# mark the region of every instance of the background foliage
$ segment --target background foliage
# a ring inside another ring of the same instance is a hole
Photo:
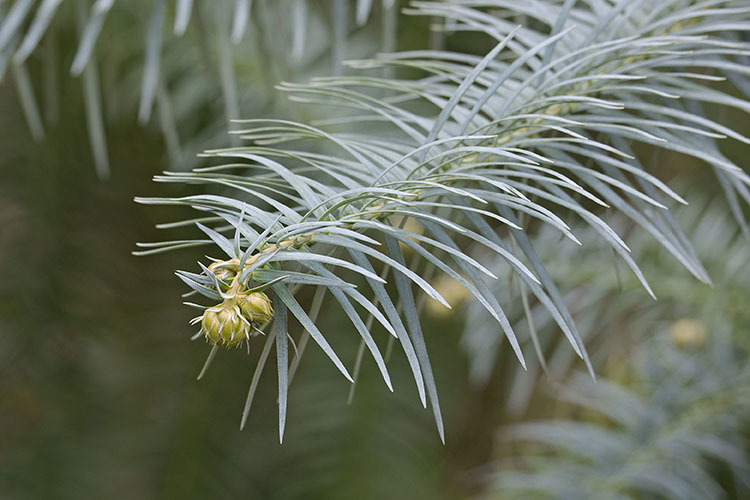
[[[170,270],[194,268],[207,249],[198,247],[142,259],[130,255],[134,241],[156,241],[164,237],[153,224],[192,216],[188,210],[134,206],[133,194],[180,197],[196,192],[189,186],[150,183],[150,176],[167,167],[180,170],[200,164],[194,153],[227,143],[227,118],[269,116],[309,120],[321,115],[288,105],[272,85],[342,71],[343,52],[363,58],[379,49],[441,47],[481,57],[496,45],[470,27],[448,23],[455,32],[445,39],[430,32],[425,17],[393,17],[397,5],[375,3],[364,24],[357,24],[362,2],[348,4],[348,15],[341,15],[342,2],[306,2],[304,15],[285,16],[302,2],[252,2],[250,21],[239,45],[231,45],[238,2],[217,2],[214,10],[197,1],[184,35],[173,34],[179,2],[164,2],[161,56],[150,121],[142,103],[149,47],[149,24],[161,2],[155,0],[149,13],[115,1],[96,45],[99,103],[87,79],[65,77],[80,47],[78,36],[96,12],[84,2],[61,2],[38,47],[20,67],[10,61],[25,38],[17,34],[0,53],[9,66],[0,88],[0,216],[2,220],[0,255],[6,264],[0,286],[0,496],[11,498],[503,498],[597,498],[606,493],[613,498],[743,498],[747,493],[747,335],[748,245],[720,187],[701,163],[675,151],[654,156],[648,145],[638,146],[638,157],[658,161],[658,175],[692,204],[674,211],[714,287],[700,283],[629,219],[615,213],[604,220],[626,240],[659,301],[650,299],[632,273],[599,243],[598,235],[578,222],[569,228],[584,245],[560,244],[560,232],[542,224],[531,228],[535,246],[576,322],[600,381],[594,385],[545,307],[529,299],[527,315],[521,289],[504,261],[475,249],[483,264],[502,278],[491,283],[525,352],[528,372],[520,369],[508,344],[498,340],[498,327],[465,292],[438,278],[434,285],[455,307],[450,312],[427,303],[422,319],[445,422],[446,444],[442,446],[419,399],[406,358],[394,354],[387,364],[396,392],[388,393],[373,361],[365,356],[356,394],[347,406],[348,385],[320,350],[308,349],[292,386],[285,444],[278,444],[275,376],[263,377],[244,433],[237,429],[243,401],[259,351],[222,353],[201,382],[194,380],[207,352],[203,343],[188,343],[190,312],[178,302],[184,288]],[[358,336],[331,301],[325,301],[317,324],[340,339]],[[747,137],[746,103],[715,118]],[[741,165],[748,146],[735,142],[721,147],[722,156]],[[357,354],[357,343],[336,343],[336,352],[350,367]],[[546,361],[544,367],[533,354],[529,315]],[[718,89],[742,99],[742,79]],[[195,229],[177,228],[175,238],[195,238]],[[314,291],[302,289],[296,298],[307,307]],[[304,51],[299,52],[299,19],[305,19]],[[521,13],[509,20],[541,29]],[[98,108],[105,132],[91,125]],[[22,2],[1,2],[6,14]],[[691,2],[672,2],[678,11]],[[603,9],[609,2],[590,3]]]

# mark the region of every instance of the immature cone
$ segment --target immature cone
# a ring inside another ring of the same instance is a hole
[[[269,297],[260,291],[251,293],[242,293],[227,299],[220,304],[205,311],[201,319],[201,331],[205,336],[207,341],[213,344],[229,348],[238,346],[252,334],[252,325],[262,324],[271,320],[273,316],[273,311]]]
[[[695,319],[687,318],[683,318],[676,321],[670,325],[669,330],[670,337],[673,343],[678,347],[682,349],[695,348],[700,348],[704,346],[707,340],[707,332],[703,323]]]
[[[249,337],[250,331],[250,324],[242,317],[238,307],[234,304],[226,301],[215,308],[206,310],[201,321],[201,332],[203,332],[208,342],[217,345],[227,347],[236,347],[240,345],[242,341]]]
[[[227,283],[229,283],[233,280],[237,273],[234,269],[227,265],[227,262],[215,262],[208,266],[208,269],[219,279]]]
[[[247,294],[241,294],[237,296],[238,305],[244,317],[250,322],[260,324],[265,323],[271,320],[273,316],[273,311],[270,300],[267,295],[262,292],[255,292]]]

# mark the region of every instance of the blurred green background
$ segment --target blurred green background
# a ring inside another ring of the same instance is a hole
[[[421,408],[404,358],[395,354],[389,365],[396,391],[390,395],[367,358],[352,405],[346,403],[348,386],[319,350],[309,348],[292,387],[285,444],[278,445],[274,372],[264,374],[246,429],[239,432],[239,420],[258,352],[221,351],[205,379],[195,381],[209,348],[201,341],[189,342],[191,311],[181,304],[182,285],[172,270],[193,268],[202,255],[200,248],[143,258],[130,255],[136,241],[154,241],[162,237],[153,225],[188,215],[172,209],[137,206],[134,195],[180,196],[182,187],[152,184],[151,176],[170,166],[170,156],[154,122],[144,129],[135,123],[135,97],[123,95],[105,112],[111,177],[98,180],[90,151],[80,81],[64,74],[75,49],[75,25],[59,22],[55,117],[42,105],[47,138],[34,142],[27,129],[16,88],[7,76],[0,84],[0,475],[0,499],[235,499],[381,499],[534,498],[530,484],[559,477],[592,482],[590,498],[609,498],[606,475],[631,460],[670,472],[675,463],[697,478],[699,471],[737,499],[749,496],[747,452],[750,387],[748,370],[750,283],[750,245],[739,233],[703,170],[674,154],[662,159],[662,169],[695,203],[677,212],[715,281],[714,290],[697,282],[645,237],[630,242],[660,301],[652,301],[622,266],[619,273],[610,253],[593,248],[570,252],[564,266],[550,269],[562,285],[603,381],[591,387],[576,374],[583,369],[565,348],[551,343],[557,337],[539,309],[537,325],[551,366],[548,378],[535,363],[524,373],[504,346],[493,346],[495,359],[478,380],[471,345],[488,325],[472,324],[472,304],[465,304],[449,317],[428,311],[425,328],[446,422],[446,445],[440,444],[430,412]],[[237,55],[243,117],[293,113],[273,91],[269,80],[329,73],[330,61],[324,53],[301,64],[266,66],[270,56],[260,48]],[[184,105],[192,123],[178,122],[197,149],[226,145],[219,96],[208,95],[199,106]],[[356,334],[324,307],[320,320],[343,359],[353,361],[357,345],[344,340]],[[382,14],[375,12],[371,26],[351,31],[353,53],[370,54],[383,45]],[[585,457],[560,435],[545,441],[543,429],[512,427],[541,419],[584,426],[566,438],[593,448]],[[397,41],[400,48],[417,46],[429,37],[426,21],[400,18]],[[621,390],[599,397],[600,408],[560,397],[568,384],[584,397],[604,390],[611,382]],[[47,77],[40,59],[29,62],[33,85],[42,96]],[[140,53],[140,41],[131,49],[117,44],[128,28],[121,25],[107,42],[113,51]],[[695,435],[714,437],[721,443],[703,447],[669,441]],[[482,51],[474,38],[455,36],[448,40],[452,49]],[[618,433],[618,446],[598,442],[586,432],[596,428]],[[620,406],[640,411],[631,423],[603,411]],[[126,63],[114,69],[124,93],[133,83]],[[541,232],[539,248],[566,251],[552,235]],[[511,314],[518,326],[526,322],[519,304]],[[737,116],[735,128],[747,134],[749,125]],[[321,41],[325,47],[326,17],[321,15]],[[686,453],[685,464],[665,452]],[[577,493],[562,489],[560,498],[577,498]],[[739,158],[748,152],[737,148],[726,153]],[[497,294],[511,294],[505,280]],[[201,91],[219,92],[215,81]],[[621,234],[629,229],[625,221],[619,221]]]

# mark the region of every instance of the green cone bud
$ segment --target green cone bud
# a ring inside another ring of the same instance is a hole
[[[227,283],[231,283],[236,275],[236,270],[231,269],[227,264],[229,262],[214,262],[207,267],[219,279]]]
[[[234,304],[225,302],[215,308],[206,310],[201,321],[201,330],[204,334],[208,342],[225,347],[237,347],[250,335],[250,325],[241,318],[239,310]]]
[[[240,309],[244,317],[250,322],[260,324],[265,323],[271,320],[273,316],[273,311],[270,300],[266,294],[262,292],[254,292],[247,294],[241,294],[237,296],[237,301]]]
[[[255,292],[241,294],[231,297],[215,307],[206,310],[201,318],[201,331],[209,343],[229,348],[238,346],[253,333],[251,324],[262,324],[271,320],[273,316],[273,311],[270,300],[267,295],[261,292]]]

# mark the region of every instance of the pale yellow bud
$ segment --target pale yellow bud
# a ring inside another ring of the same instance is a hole
[[[241,312],[248,322],[260,324],[265,323],[271,320],[273,316],[273,309],[270,300],[267,295],[262,292],[255,292],[247,294],[241,294],[236,297],[237,303]]]
[[[703,347],[707,339],[707,332],[703,323],[697,320],[689,318],[682,318],[671,324],[669,330],[670,338],[675,345],[680,348],[698,348]]]
[[[234,304],[226,301],[215,308],[209,309],[204,312],[201,322],[201,330],[204,334],[208,342],[217,345],[227,347],[236,347],[240,345],[243,340],[249,337],[250,325],[241,318],[239,310]]]
[[[233,266],[228,262],[214,262],[208,266],[208,269],[219,279],[225,282],[229,283],[233,280],[237,273]]]

